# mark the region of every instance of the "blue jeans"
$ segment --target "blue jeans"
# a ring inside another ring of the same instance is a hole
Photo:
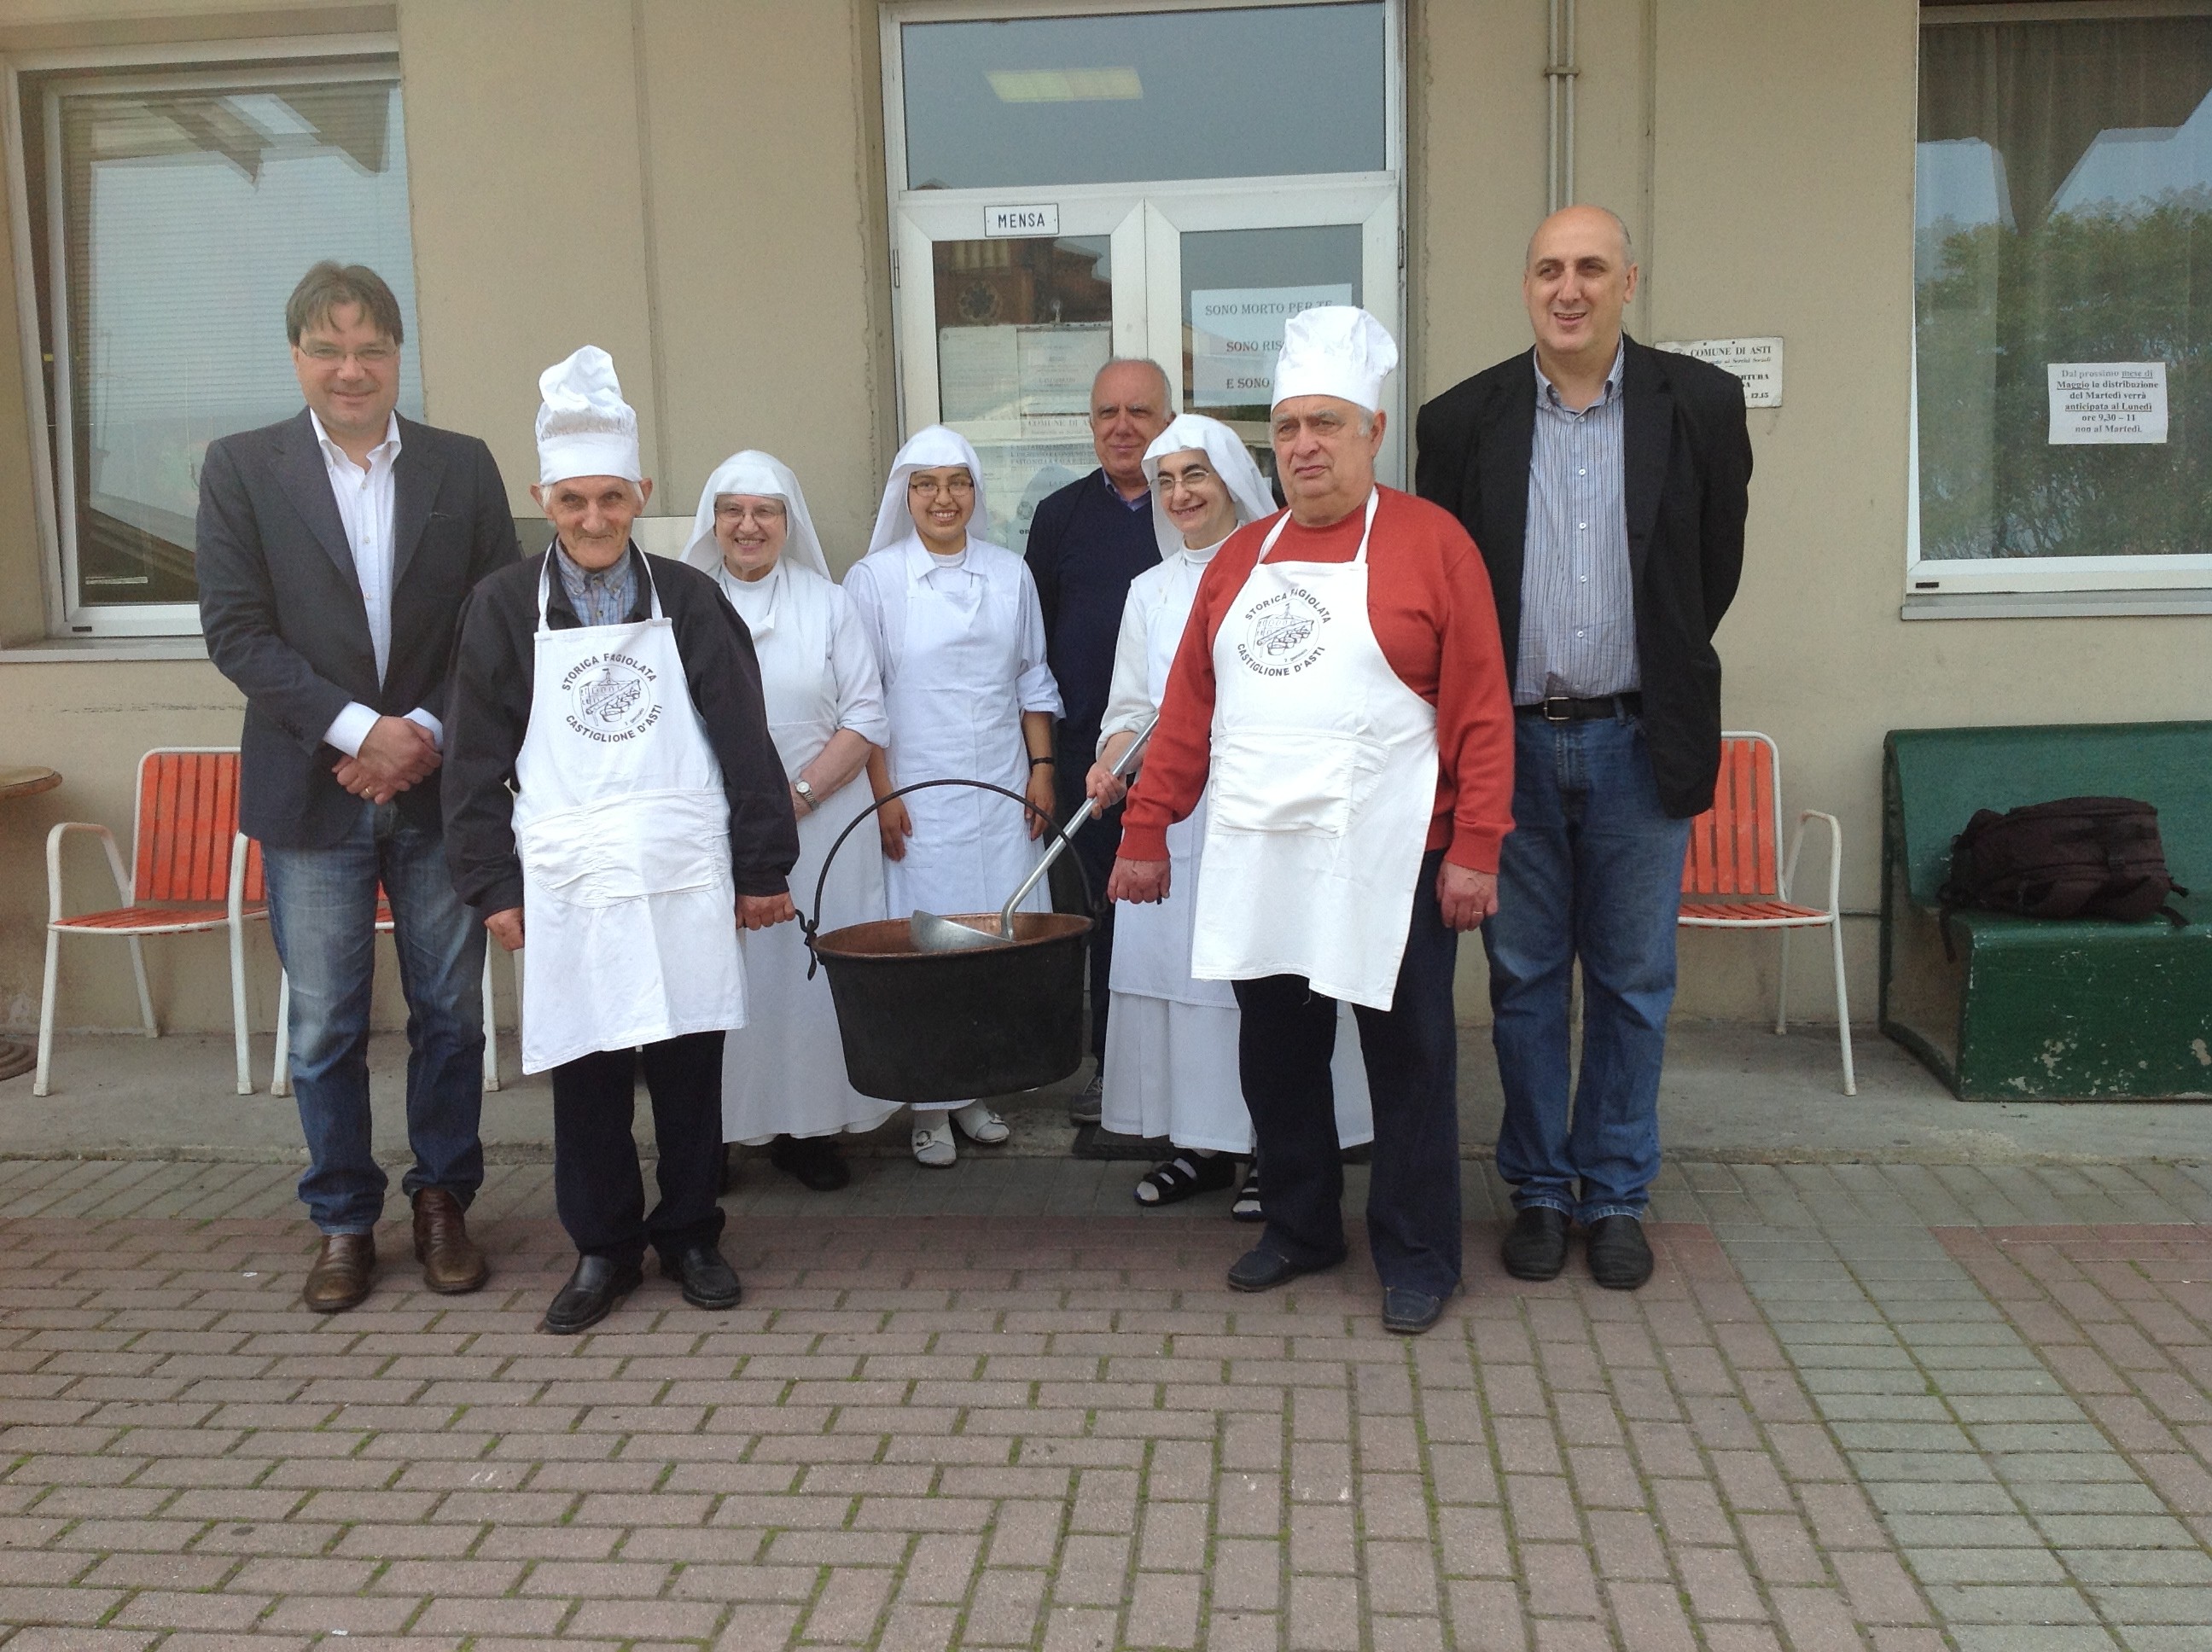
[[[414,1161],[402,1184],[408,1196],[426,1187],[443,1187],[466,1206],[483,1180],[480,1131],[483,1039],[481,990],[486,932],[453,890],[441,835],[405,823],[394,806],[364,803],[347,838],[331,848],[264,848],[271,932],[290,982],[291,1072],[311,1163],[297,1187],[316,1226],[325,1234],[368,1233],[379,1218],[388,1180],[373,1154],[368,1054],[377,890],[380,880],[392,908],[400,978],[408,1008],[407,1121]]]
[[[1502,847],[1498,912],[1484,925],[1497,1056],[1505,1101],[1496,1162],[1518,1208],[1549,1206],[1586,1224],[1607,1215],[1643,1216],[1660,1163],[1657,1103],[1666,1025],[1675,989],[1677,916],[1689,821],[1668,818],[1660,804],[1640,724],[1631,717],[1559,724],[1516,714],[1514,829]],[[1577,958],[1584,987],[1583,1060],[1570,1110],[1570,986]]]

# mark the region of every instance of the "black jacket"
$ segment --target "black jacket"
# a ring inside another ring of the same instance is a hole
[[[321,738],[349,701],[397,716],[420,707],[444,722],[446,671],[461,601],[478,580],[517,557],[513,518],[491,452],[481,440],[399,419],[401,450],[394,466],[394,525],[390,657],[381,685],[352,553],[307,410],[288,421],[217,440],[205,451],[198,497],[196,566],[202,623],[211,660],[247,697],[242,738],[240,829],[273,847],[327,847],[339,841],[359,817],[360,803],[331,777],[341,755]],[[398,797],[402,815],[421,828],[435,831],[441,816],[439,770]]]
[[[1673,817],[1690,818],[1711,808],[1720,752],[1721,665],[1711,639],[1738,588],[1753,462],[1741,381],[1724,370],[1688,356],[1656,350],[1626,339],[1624,367],[1624,490],[1646,738],[1662,805]],[[1476,543],[1489,568],[1510,679],[1516,670],[1528,495],[1536,407],[1532,353],[1522,352],[1464,381],[1422,407],[1417,422],[1416,491],[1457,516]]]
[[[447,737],[445,819],[447,859],[462,900],[485,916],[523,904],[522,870],[512,825],[514,767],[529,724],[532,700],[540,555],[511,566],[479,586],[462,610],[453,654]],[[758,665],[749,631],[712,579],[689,566],[656,556],[649,564],[665,615],[671,620],[688,688],[722,773],[730,812],[730,847],[735,890],[743,896],[781,894],[799,853],[797,825],[783,766],[769,734]],[[550,629],[576,629],[580,624],[556,572],[550,577],[546,616]],[[633,545],[629,554],[640,574],[629,621],[641,621],[650,613],[644,555]]]

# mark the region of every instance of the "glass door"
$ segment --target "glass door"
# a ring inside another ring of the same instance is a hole
[[[1171,7],[1139,1],[1125,12],[1024,16],[1002,0],[963,19],[939,4],[885,11],[886,121],[896,245],[893,274],[903,430],[941,421],[966,434],[982,461],[991,538],[1022,551],[1036,502],[1095,466],[1087,421],[1090,378],[1110,355],[1151,357],[1169,374],[1176,409],[1204,412],[1232,423],[1272,475],[1267,423],[1275,360],[1288,316],[1317,303],[1363,304],[1402,340],[1401,114],[1395,0]],[[1382,475],[1403,480],[1400,380],[1393,376]]]

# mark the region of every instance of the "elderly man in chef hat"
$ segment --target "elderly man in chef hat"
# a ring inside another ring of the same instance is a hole
[[[542,1329],[571,1334],[602,1320],[639,1283],[647,1243],[689,1303],[710,1309],[735,1306],[740,1281],[720,1252],[720,1082],[725,1031],[745,1024],[745,991],[737,930],[765,927],[794,916],[786,883],[799,846],[783,768],[767,729],[759,670],[749,632],[708,574],[640,553],[629,534],[653,487],[642,473],[636,422],[605,351],[587,345],[542,375],[536,499],[556,531],[545,551],[480,582],[464,607],[456,645],[444,797],[448,858],[459,892],[509,951],[530,945],[523,1005],[523,1070],[553,1073],[556,1205],[580,1260],[545,1315]],[[641,1064],[652,1099],[659,1202],[648,1217],[632,1131],[635,1075]]]
[[[1511,826],[1512,716],[1488,577],[1473,542],[1449,513],[1374,479],[1385,426],[1381,389],[1398,355],[1389,332],[1364,309],[1324,306],[1291,319],[1278,365],[1270,431],[1288,511],[1237,530],[1206,568],[1169,677],[1143,774],[1131,791],[1110,896],[1138,903],[1160,900],[1169,887],[1168,828],[1206,801],[1208,814],[1196,892],[1191,975],[1231,981],[1242,1014],[1238,1066],[1266,1175],[1264,1236],[1228,1271],[1233,1289],[1263,1291],[1343,1260],[1342,1179],[1329,1069],[1340,999],[1355,1005],[1375,1128],[1367,1224],[1387,1329],[1413,1334],[1432,1327],[1461,1279],[1461,1218],[1452,981],[1459,937],[1493,911],[1499,846]]]

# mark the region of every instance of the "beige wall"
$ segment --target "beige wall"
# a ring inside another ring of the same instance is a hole
[[[431,417],[487,436],[526,514],[536,371],[587,340],[611,349],[642,420],[661,513],[686,518],[706,470],[737,446],[770,446],[799,470],[835,562],[859,550],[895,433],[874,0],[403,0],[396,8],[224,5],[184,0],[8,0],[0,52],[112,39],[397,27],[405,79],[425,392]],[[2212,619],[1901,622],[1906,492],[1916,5],[1910,0],[1780,5],[1753,0],[1580,0],[1578,194],[1621,210],[1637,236],[1647,282],[1630,321],[1645,339],[1779,333],[1787,342],[1786,405],[1752,415],[1757,463],[1745,584],[1722,633],[1729,723],[1767,729],[1783,743],[1788,803],[1843,817],[1848,906],[1875,905],[1880,737],[1892,726],[2212,715]],[[1409,0],[1409,406],[1527,343],[1516,287],[1522,244],[1544,204],[1544,8],[1530,0]],[[65,789],[0,813],[0,1016],[21,1027],[36,1006],[39,837],[49,819],[83,816],[127,828],[131,758],[152,741],[229,738],[237,699],[204,664],[15,664],[0,656],[0,762],[64,759]],[[19,642],[38,630],[29,440],[13,325],[0,330],[0,635]],[[1771,944],[1698,938],[1686,948],[1685,1011],[1752,1017],[1771,988]],[[130,1019],[119,972],[73,975],[69,1020],[112,1026]],[[221,978],[173,978],[165,1013],[182,1023],[222,1024]],[[1872,922],[1850,925],[1855,1008],[1873,1012]],[[1800,948],[1795,1002],[1831,1014],[1820,949]],[[1479,964],[1462,981],[1470,1012],[1480,992]]]

